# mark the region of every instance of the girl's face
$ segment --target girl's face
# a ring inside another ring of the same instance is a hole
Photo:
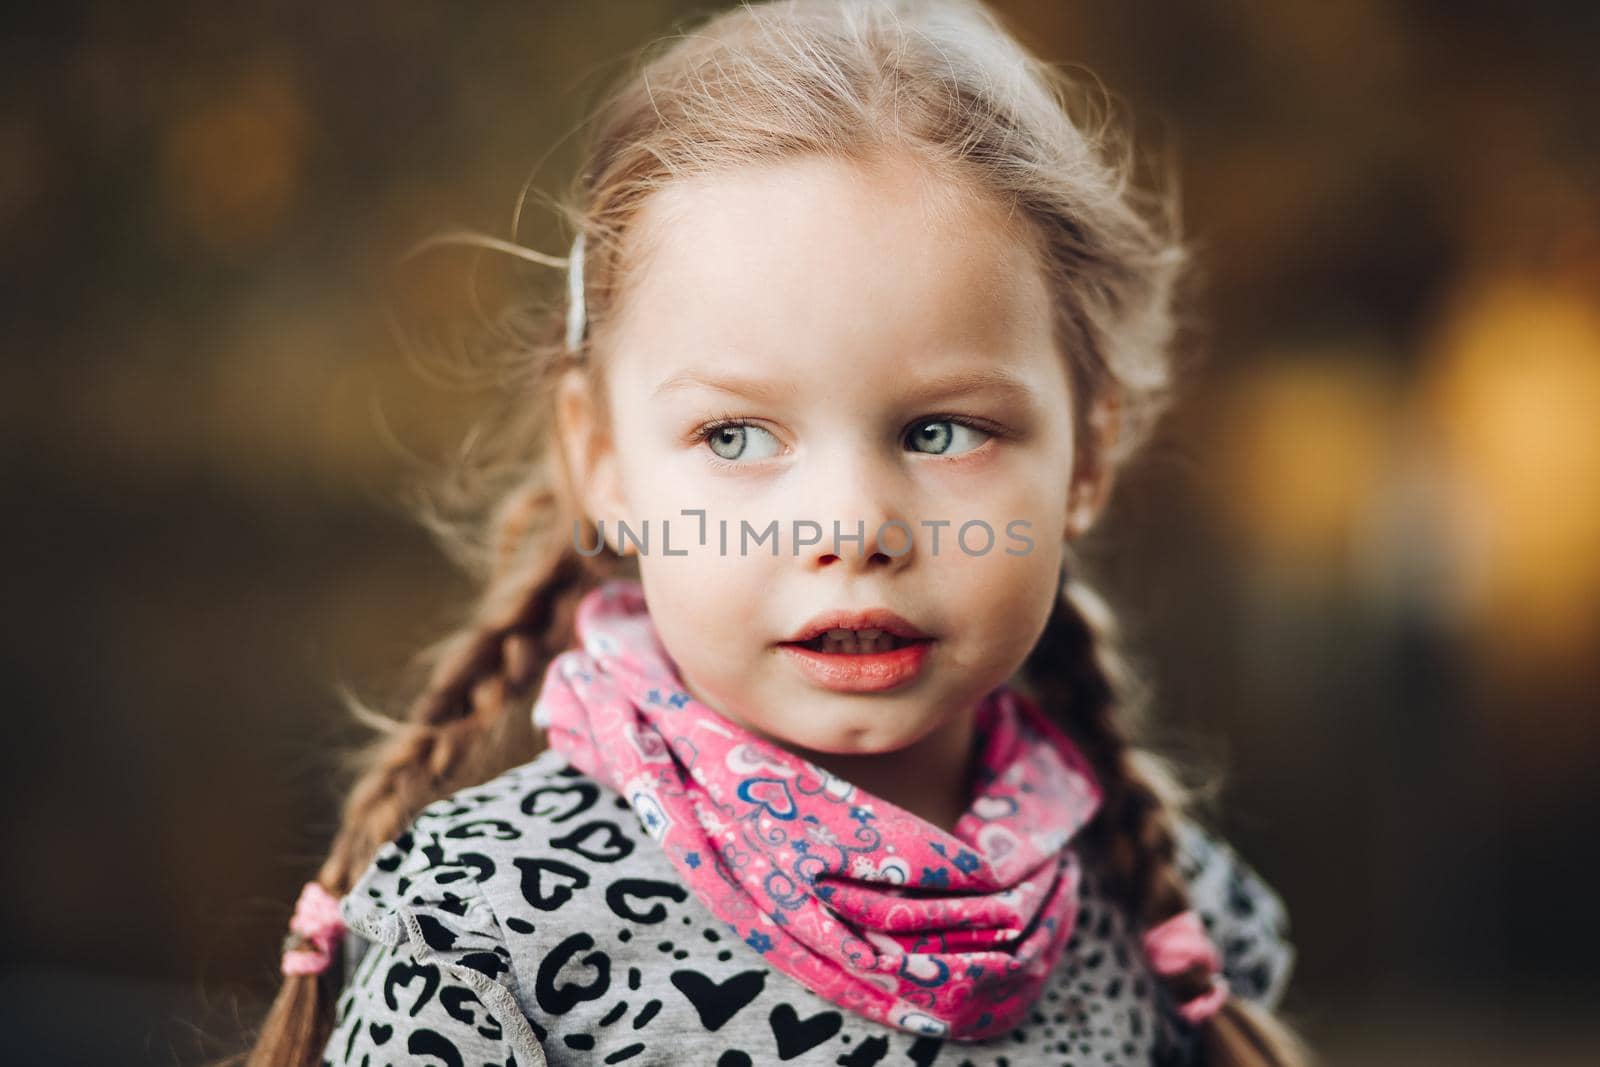
[[[693,696],[726,717],[794,751],[864,755],[897,751],[940,731],[964,731],[980,697],[1013,674],[1038,639],[1057,593],[1063,538],[1085,521],[1069,499],[1073,446],[1069,379],[1052,341],[1047,291],[1025,244],[1006,229],[1002,213],[899,163],[872,170],[818,158],[675,183],[651,197],[641,221],[649,256],[632,278],[608,347],[609,425],[598,423],[576,378],[562,392],[562,423],[590,516],[602,520],[614,546],[617,518],[650,537],[639,561],[643,588],[662,641]],[[891,611],[928,638],[913,654],[851,660],[844,654],[810,656],[787,645],[826,612]]]

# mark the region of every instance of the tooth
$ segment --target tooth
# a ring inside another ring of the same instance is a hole
[[[872,654],[892,651],[909,642],[885,630],[873,628],[858,630],[835,628],[821,632],[808,642],[813,648],[831,654]]]
[[[858,643],[852,632],[845,630],[835,630],[828,633],[825,651],[836,654],[850,654],[858,651]]]

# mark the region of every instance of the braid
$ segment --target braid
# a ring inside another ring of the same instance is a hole
[[[1103,791],[1102,807],[1085,831],[1085,848],[1105,874],[1108,891],[1141,930],[1150,928],[1190,908],[1188,889],[1177,865],[1177,821],[1191,801],[1168,761],[1135,745],[1148,703],[1148,691],[1122,655],[1117,620],[1104,599],[1076,574],[1076,565],[1065,568],[1060,594],[1039,641],[1024,666],[1024,679],[1041,704],[1083,749],[1099,777]],[[1310,1062],[1310,1053],[1285,1025],[1255,1004],[1230,996],[1221,1009],[1198,1025],[1204,1067],[1299,1067]],[[1174,975],[1158,976],[1178,1004],[1206,991],[1211,981],[1201,968]]]
[[[491,586],[479,609],[479,621],[425,650],[421,657],[436,662],[430,681],[408,712],[407,722],[356,759],[370,767],[357,781],[346,805],[341,828],[319,878],[330,890],[345,891],[383,843],[395,837],[425,805],[461,787],[481,782],[536,755],[539,745],[527,716],[505,714],[509,705],[527,698],[550,660],[571,643],[575,605],[593,581],[588,562],[558,539],[556,549],[522,576],[511,574]],[[496,604],[510,595],[510,604]]]
[[[513,708],[530,705],[550,660],[573,643],[576,605],[590,588],[616,571],[620,558],[606,550],[591,558],[579,555],[570,540],[570,501],[547,470],[536,470],[526,483],[506,496],[487,521],[484,591],[467,623],[417,654],[412,667],[424,669],[428,678],[400,721],[375,713],[345,693],[350,712],[381,734],[346,759],[356,776],[336,835],[316,880],[334,896],[344,896],[383,844],[396,837],[427,804],[533,758],[544,746],[528,714],[511,713]],[[315,1064],[331,1031],[340,975],[332,968],[322,974],[285,976],[251,1050],[223,1062],[255,1067]]]

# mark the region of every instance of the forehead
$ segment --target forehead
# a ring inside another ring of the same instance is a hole
[[[638,258],[620,309],[619,348],[659,378],[724,353],[809,361],[825,350],[913,360],[956,350],[996,357],[1049,345],[1048,296],[1024,229],[998,205],[962,189],[909,161],[886,161],[869,168],[833,159],[811,157],[680,180],[650,196],[637,223]]]

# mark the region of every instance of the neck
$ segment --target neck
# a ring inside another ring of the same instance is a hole
[[[915,743],[895,752],[865,755],[818,752],[786,744],[782,746],[870,794],[887,801],[950,833],[971,802],[972,770],[977,757],[975,731],[976,711],[975,707],[955,717]]]

